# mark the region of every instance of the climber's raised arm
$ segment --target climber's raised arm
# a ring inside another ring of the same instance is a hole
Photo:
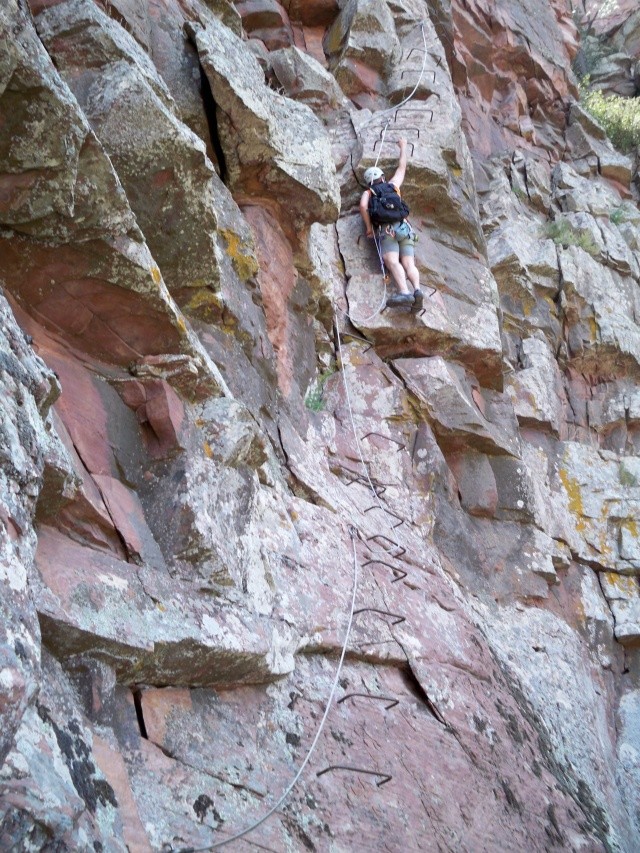
[[[403,182],[405,177],[407,162],[407,142],[405,138],[401,138],[397,143],[400,149],[400,154],[396,170],[393,176],[391,177],[390,182],[399,188]]]

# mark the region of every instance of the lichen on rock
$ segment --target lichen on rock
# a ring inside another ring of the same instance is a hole
[[[270,849],[638,850],[640,579],[639,211],[636,154],[621,153],[581,103],[572,68],[585,22],[561,1],[343,0],[7,0],[0,12],[0,846],[8,850],[173,850],[210,847],[256,824],[245,841]],[[358,213],[363,169],[376,164],[392,176],[403,137],[409,154],[402,194],[409,204],[424,310],[382,309],[392,289]],[[589,0],[590,38],[602,46],[596,85],[631,92],[638,45],[638,10],[621,0],[615,13]]]

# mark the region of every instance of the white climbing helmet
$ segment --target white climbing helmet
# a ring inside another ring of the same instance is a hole
[[[378,167],[374,166],[369,168],[365,171],[363,176],[365,181],[367,185],[371,185],[376,181],[384,176],[383,171]]]

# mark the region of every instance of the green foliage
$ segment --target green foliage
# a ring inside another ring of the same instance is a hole
[[[548,239],[552,239],[556,244],[561,245],[565,248],[569,246],[575,246],[579,247],[594,257],[599,250],[590,233],[586,231],[580,231],[572,226],[570,222],[564,219],[560,219],[547,223],[544,230],[544,234]]]
[[[613,210],[609,215],[609,219],[612,224],[619,225],[628,222],[635,222],[637,225],[640,214],[637,208],[633,204],[626,202]]]
[[[619,0],[604,0],[596,11],[586,15],[584,0],[575,3],[571,0],[571,5],[574,22],[578,31],[580,47],[573,64],[573,69],[579,79],[583,78],[596,68],[599,63],[606,57],[616,52],[615,46],[606,42],[594,32],[594,25],[597,20],[608,16],[617,9]]]
[[[610,222],[616,225],[623,223],[626,219],[625,212],[623,207],[619,207],[610,213],[609,218]]]
[[[526,192],[520,187],[514,184],[511,185],[511,190],[516,197],[520,200],[524,200],[527,196]]]
[[[638,485],[638,481],[631,471],[622,464],[620,468],[619,473],[619,480],[622,485],[634,487]]]
[[[597,37],[583,34],[581,38],[581,46],[573,65],[573,69],[578,78],[585,79],[599,64],[602,60],[613,53],[616,49],[602,43]]]
[[[324,386],[329,377],[336,372],[336,367],[332,365],[325,371],[320,374],[312,386],[308,389],[304,399],[305,405],[309,410],[317,412],[323,411],[325,407],[324,392]]]
[[[581,101],[582,105],[604,129],[614,146],[625,153],[633,151],[640,143],[640,98],[628,98],[616,95],[606,96],[599,90],[588,88],[588,76],[580,84]]]
[[[312,386],[314,387],[308,389],[304,401],[307,408],[312,411],[318,412],[324,410],[325,404],[323,397],[323,389],[317,385]]]

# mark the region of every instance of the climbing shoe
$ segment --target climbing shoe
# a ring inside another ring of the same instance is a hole
[[[390,296],[386,301],[386,307],[413,306],[414,300],[413,294],[396,293]]]
[[[414,311],[418,311],[422,309],[423,305],[423,293],[419,288],[414,291],[413,296],[414,301],[413,308]]]

